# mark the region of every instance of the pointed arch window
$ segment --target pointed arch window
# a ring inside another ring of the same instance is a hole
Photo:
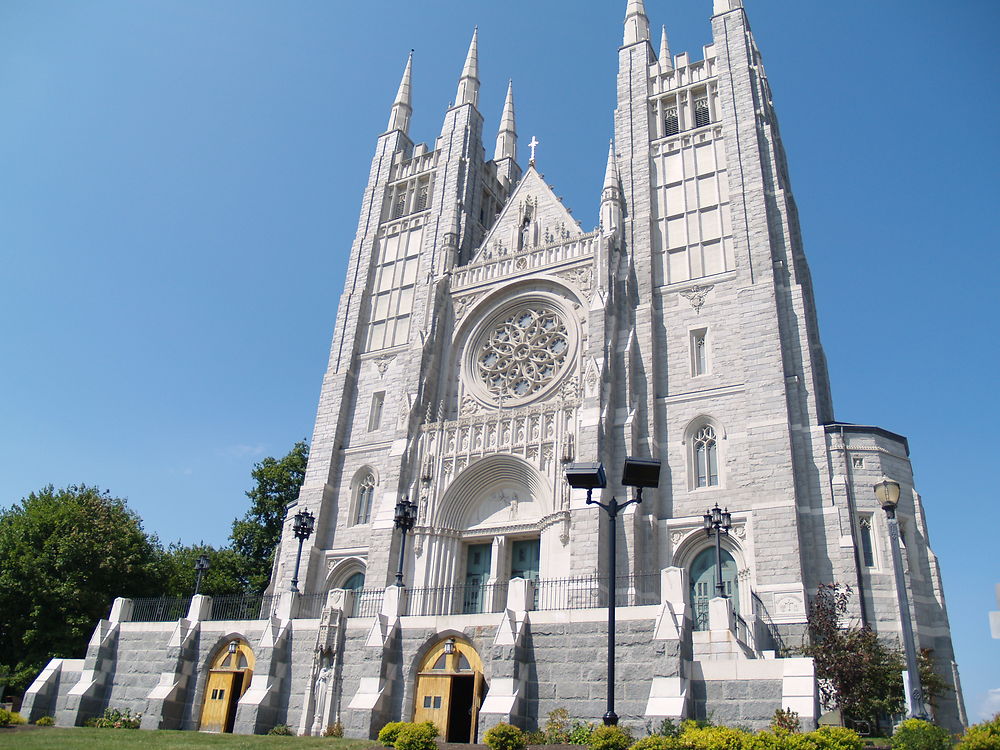
[[[861,543],[862,561],[864,566],[870,568],[875,567],[875,562],[873,541],[872,534],[872,517],[869,513],[859,517],[859,527]]]
[[[676,107],[669,107],[665,109],[664,118],[664,136],[669,136],[676,135],[679,131],[679,125],[678,112]]]
[[[696,488],[719,486],[718,451],[718,443],[715,429],[709,424],[703,424],[694,435],[693,444]]]
[[[708,99],[706,98],[702,98],[695,101],[694,108],[695,127],[700,127],[707,125],[711,122],[711,117]]]
[[[376,484],[374,474],[369,472],[361,478],[357,485],[356,494],[356,506],[355,525],[367,524],[370,522],[375,488]]]

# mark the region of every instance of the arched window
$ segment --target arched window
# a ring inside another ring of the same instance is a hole
[[[695,102],[695,127],[701,127],[710,123],[711,119],[710,110],[707,98],[703,99],[700,99]]]
[[[699,488],[719,485],[718,448],[716,432],[712,425],[704,424],[693,435],[694,468],[696,481],[695,486]]]
[[[376,483],[375,478],[373,473],[369,471],[367,474],[363,475],[356,485],[356,503],[355,524],[366,524],[370,522],[371,514]]]
[[[708,601],[718,596],[717,589],[716,556],[714,546],[701,551],[695,558],[690,567],[691,602],[693,609],[694,626],[696,630],[707,630],[709,626],[708,621]],[[723,548],[721,552],[722,564],[723,593],[732,600],[733,612],[739,612],[739,592],[737,584],[737,565],[731,554]]]
[[[679,131],[679,121],[676,107],[670,107],[665,110],[664,119],[664,136],[676,135]]]
[[[341,587],[346,590],[355,591],[362,589],[364,586],[365,576],[365,572],[356,572],[347,579]]]

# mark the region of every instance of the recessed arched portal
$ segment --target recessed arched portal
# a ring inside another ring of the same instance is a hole
[[[233,638],[222,645],[212,660],[206,685],[200,724],[200,730],[208,732],[232,732],[239,698],[244,694],[249,686],[255,663],[254,655],[248,643],[240,638]]]
[[[466,743],[476,743],[478,730],[478,715],[485,689],[481,659],[471,644],[456,638],[449,638],[439,642],[428,651],[420,664],[416,680],[414,722],[430,721],[436,725],[442,738],[447,742]]]
[[[709,626],[708,621],[708,603],[710,599],[717,596],[716,552],[714,547],[708,547],[701,551],[692,561],[689,573],[691,592],[691,601],[694,612],[695,630],[707,630]],[[721,549],[722,569],[722,581],[725,595],[731,599],[733,611],[739,613],[739,590],[737,584],[737,565],[732,555],[727,550]]]

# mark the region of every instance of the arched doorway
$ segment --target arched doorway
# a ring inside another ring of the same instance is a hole
[[[352,592],[350,616],[360,616],[362,603],[361,598],[364,587],[365,579],[365,572],[356,572],[349,577],[340,588]]]
[[[414,716],[414,722],[431,721],[436,725],[442,738],[447,742],[476,743],[478,729],[478,714],[485,691],[481,660],[475,649],[469,644],[452,637],[433,646],[422,661],[418,669]]]
[[[709,629],[708,614],[708,601],[716,596],[716,553],[713,546],[701,551],[694,559],[690,568],[691,601],[693,609],[695,630],[705,630]],[[737,584],[737,565],[731,554],[723,548],[721,552],[722,566],[722,576],[724,591],[727,597],[731,598],[733,611],[739,613],[739,592]]]
[[[255,664],[254,655],[249,645],[241,639],[233,639],[223,646],[212,660],[206,686],[200,725],[200,730],[208,732],[232,732],[239,698],[244,694],[249,686]]]

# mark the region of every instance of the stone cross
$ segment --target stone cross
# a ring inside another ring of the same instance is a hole
[[[540,143],[533,135],[532,138],[528,145],[530,146],[531,152],[529,163],[534,165],[535,161],[535,150],[537,146]]]

